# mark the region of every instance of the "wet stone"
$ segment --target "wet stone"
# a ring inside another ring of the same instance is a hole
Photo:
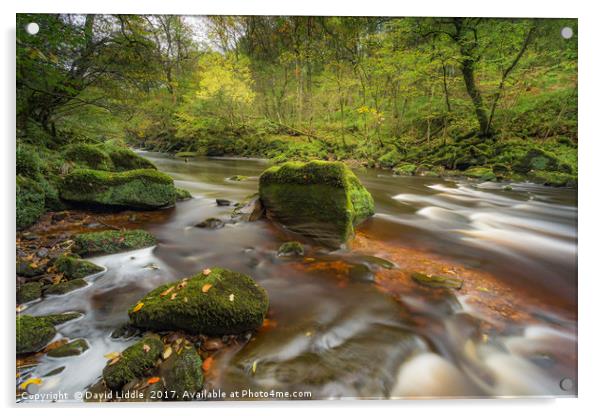
[[[57,358],[62,357],[75,356],[81,354],[89,348],[88,342],[84,339],[77,339],[52,350],[47,353],[48,356]]]
[[[463,284],[462,280],[457,278],[423,274],[425,273],[414,272],[411,276],[412,280],[421,285],[433,288],[440,288],[461,289]]]
[[[225,222],[217,218],[209,218],[197,224],[196,223],[195,227],[200,228],[214,229],[218,229],[223,227],[225,226]]]
[[[231,201],[224,199],[216,199],[216,204],[219,206],[229,206],[231,205]]]

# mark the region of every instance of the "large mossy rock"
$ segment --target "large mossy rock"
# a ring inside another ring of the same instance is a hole
[[[104,268],[91,262],[68,255],[62,255],[57,258],[54,264],[57,270],[61,273],[68,279],[81,279],[89,275],[103,271]]]
[[[354,226],[374,214],[374,202],[372,197],[352,171],[344,163],[338,162],[313,161],[308,163],[290,162],[269,168],[261,174],[259,188],[260,198],[269,218],[277,221],[293,231],[307,236],[329,247],[337,247],[346,242],[354,233]]]
[[[128,311],[132,325],[140,328],[154,330],[182,330],[196,334],[217,335],[236,334],[255,329],[261,326],[268,308],[268,293],[249,276],[222,268],[215,268],[208,272],[201,273],[182,280],[165,284],[150,292]]]
[[[96,145],[84,143],[69,144],[65,147],[62,153],[65,160],[73,163],[77,166],[83,168],[101,170],[113,170],[113,165],[110,157]]]
[[[116,171],[123,171],[141,169],[151,169],[156,170],[157,168],[152,162],[145,158],[140,156],[130,149],[125,146],[117,144],[106,142],[101,147],[104,152],[108,155]]]
[[[21,176],[17,176],[16,181],[16,226],[18,230],[24,229],[34,224],[45,211],[45,195],[43,189],[33,180]]]
[[[20,315],[16,317],[16,350],[17,354],[33,353],[41,350],[53,339],[56,334],[56,330],[55,326],[79,317],[82,314],[74,313],[67,313],[63,314],[59,314],[40,316]]]
[[[155,245],[156,241],[155,236],[144,230],[125,230],[121,231],[113,230],[79,234],[74,237],[73,251],[82,256],[92,256],[109,254],[138,249]]]
[[[137,377],[143,376],[146,371],[155,367],[157,359],[159,358],[163,350],[163,344],[157,336],[148,335],[141,340],[124,350],[118,360],[109,362],[103,370],[103,378],[108,388],[114,390],[118,390],[130,381]]]
[[[66,176],[60,190],[60,197],[66,201],[95,206],[140,209],[152,209],[170,206],[175,203],[177,193],[171,177],[165,174],[152,169],[141,169],[122,172],[110,172],[87,169],[76,169]]]
[[[40,298],[42,294],[42,282],[29,282],[25,283],[18,288],[16,295],[17,303],[25,303]]]

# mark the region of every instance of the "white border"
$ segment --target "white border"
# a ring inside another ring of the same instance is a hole
[[[1,241],[3,296],[2,308],[5,334],[0,346],[3,360],[0,369],[3,404],[15,413],[13,393],[14,379],[14,291],[14,199],[15,53],[14,36],[16,12],[171,13],[183,14],[360,15],[530,17],[579,17],[579,190],[579,269],[580,273],[579,304],[579,399],[537,400],[467,400],[416,402],[355,401],[351,402],[255,403],[197,403],[193,406],[182,404],[172,404],[176,409],[153,405],[137,410],[149,414],[163,414],[171,412],[247,413],[305,415],[309,412],[343,412],[360,416],[373,409],[379,413],[396,414],[419,411],[441,415],[505,415],[517,412],[544,412],[548,415],[588,414],[602,407],[598,401],[600,381],[602,337],[600,301],[602,295],[600,267],[598,263],[601,233],[600,220],[601,194],[599,171],[602,167],[602,131],[600,123],[602,93],[600,86],[601,15],[596,12],[595,2],[574,0],[530,2],[523,0],[486,1],[442,0],[388,0],[340,0],[335,1],[315,0],[290,1],[228,0],[196,1],[160,0],[87,2],[80,0],[45,1],[19,0],[17,4],[2,3],[2,57],[0,66],[2,86],[1,102],[3,107],[1,124],[3,135],[0,139],[2,163],[2,205],[3,231]],[[82,408],[33,408],[20,406],[17,411],[41,414],[81,414]],[[86,406],[86,414],[105,414],[111,405]]]

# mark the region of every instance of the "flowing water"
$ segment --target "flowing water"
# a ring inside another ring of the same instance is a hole
[[[177,186],[189,190],[195,198],[177,204],[161,222],[144,226],[159,238],[157,247],[90,259],[108,270],[87,278],[91,286],[31,305],[26,312],[34,315],[71,311],[84,312],[83,318],[60,325],[58,337],[85,338],[92,347],[80,356],[65,358],[44,357],[34,371],[41,376],[58,367],[66,367],[60,374],[45,378],[40,391],[75,393],[98,381],[106,361],[104,354],[122,350],[133,341],[112,340],[110,333],[127,319],[127,308],[159,284],[188,276],[208,267],[221,266],[251,275],[268,291],[270,300],[269,320],[274,324],[258,332],[244,347],[219,355],[205,385],[226,391],[310,392],[313,399],[337,398],[554,396],[576,394],[576,366],[577,226],[576,190],[546,188],[528,184],[512,184],[513,190],[503,190],[501,184],[480,184],[436,178],[396,177],[380,170],[357,173],[376,201],[376,215],[357,230],[380,257],[394,261],[396,268],[388,271],[394,277],[397,269],[406,273],[432,256],[457,271],[466,279],[467,291],[426,298],[414,294],[418,287],[398,292],[385,289],[370,250],[340,250],[332,253],[310,246],[311,262],[278,259],[276,249],[292,237],[266,221],[230,223],[217,231],[193,227],[205,218],[229,215],[232,207],[217,207],[215,197],[238,201],[257,191],[257,177],[267,165],[259,160],[214,159],[177,160],[158,153],[142,153],[175,179]],[[484,275],[497,296],[512,299],[509,317],[500,325],[494,313],[486,314],[488,303],[499,302],[487,287],[470,291],[469,278]],[[250,179],[240,182],[226,180],[233,175],[246,175]]]

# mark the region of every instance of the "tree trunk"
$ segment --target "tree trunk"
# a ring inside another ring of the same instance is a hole
[[[461,69],[467,91],[472,101],[476,117],[479,124],[479,132],[481,136],[487,136],[488,132],[488,118],[486,110],[484,109],[483,102],[480,92],[476,84],[474,74],[474,62],[470,57],[465,57],[461,62]]]

